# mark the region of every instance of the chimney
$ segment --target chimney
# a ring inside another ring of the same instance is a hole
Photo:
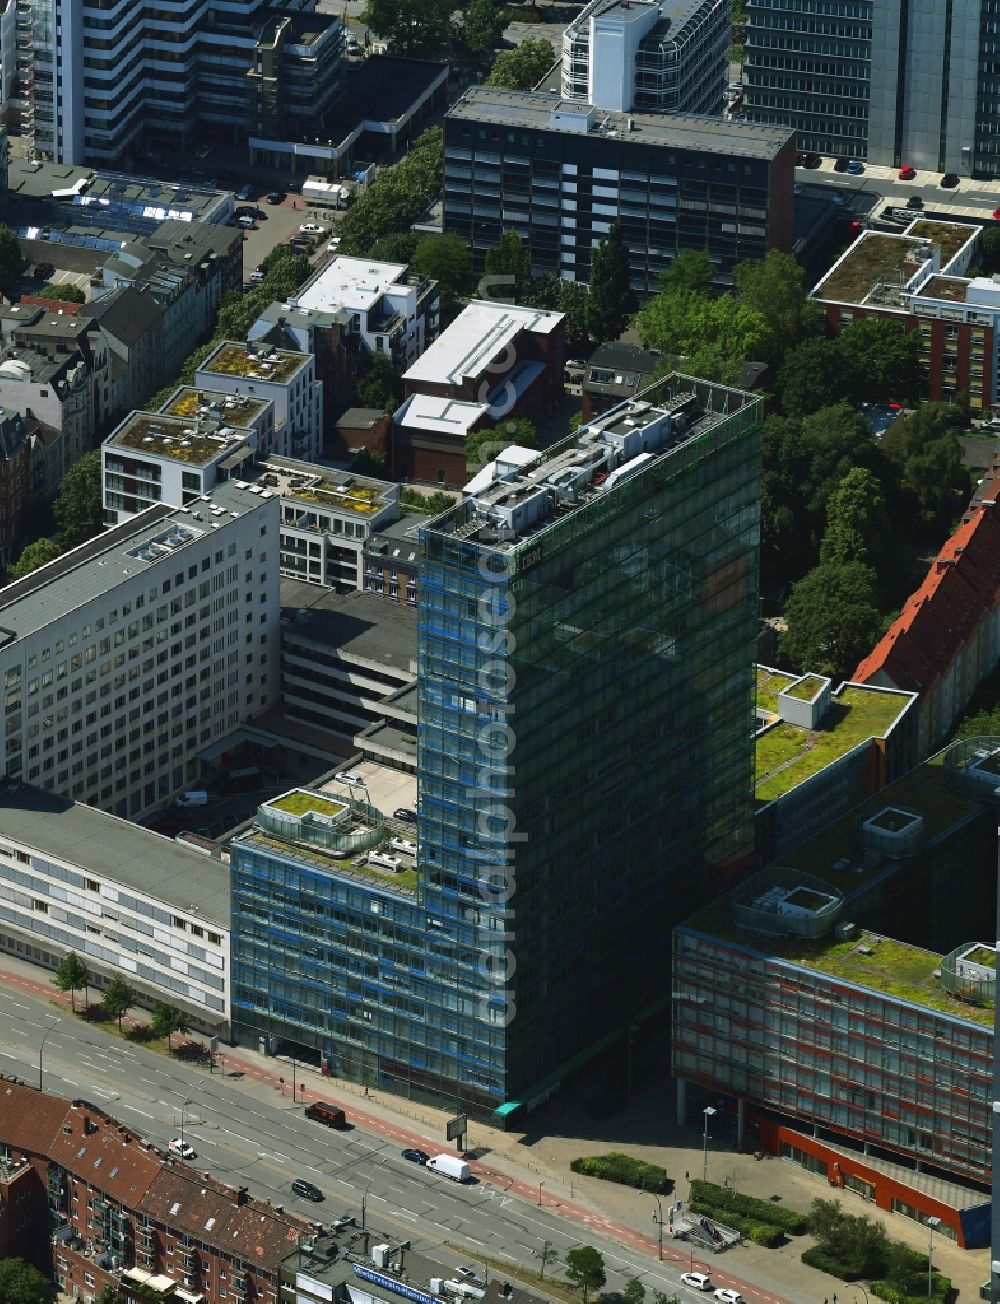
[[[247,1186],[239,1187],[236,1193],[236,1202],[238,1206],[246,1205],[249,1201],[249,1192]]]

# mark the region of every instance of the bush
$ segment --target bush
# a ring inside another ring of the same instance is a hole
[[[893,1304],[926,1304],[926,1281],[924,1281],[924,1289],[918,1294],[903,1294],[898,1287],[889,1282],[881,1280],[873,1280],[869,1282],[869,1291],[877,1297]],[[936,1272],[932,1273],[932,1294],[930,1298],[940,1304],[944,1304],[949,1297],[952,1287],[951,1279]]]
[[[688,1207],[692,1213],[707,1217],[737,1232],[746,1239],[765,1248],[778,1248],[785,1240],[784,1232],[776,1226],[755,1221],[735,1214],[729,1209],[698,1200],[692,1200]]]
[[[612,1152],[606,1155],[577,1158],[571,1162],[571,1171],[650,1192],[663,1193],[673,1189],[673,1184],[663,1168],[621,1153]]]
[[[823,1272],[849,1282],[858,1280],[864,1276],[863,1272],[846,1267],[836,1255],[822,1245],[817,1245],[804,1251],[801,1256],[802,1262]]]
[[[713,1183],[696,1179],[691,1182],[691,1198],[711,1204],[721,1210],[730,1211],[734,1214],[749,1218],[757,1222],[775,1226],[792,1235],[803,1235],[808,1231],[809,1219],[805,1213],[778,1205],[773,1202],[741,1194]]]

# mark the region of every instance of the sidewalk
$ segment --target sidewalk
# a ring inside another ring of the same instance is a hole
[[[587,1102],[594,1092],[594,1082],[577,1083],[530,1117],[532,1132],[505,1132],[473,1122],[466,1140],[473,1173],[483,1181],[656,1259],[655,1196],[574,1174],[568,1165],[576,1156],[620,1150],[663,1166],[676,1183],[669,1200],[688,1200],[688,1179],[702,1176],[705,1159],[700,1126],[675,1127],[672,1081],[658,1073],[636,1087],[630,1108],[597,1123],[588,1115]],[[789,1163],[737,1153],[721,1138],[710,1138],[707,1160],[709,1178],[747,1193],[804,1210],[817,1198],[836,1199],[853,1212],[882,1219],[890,1236],[926,1254],[927,1231],[912,1220],[869,1207],[849,1191],[840,1191]],[[444,1141],[449,1112],[365,1089],[296,1062],[297,1105],[322,1097],[344,1105],[351,1122],[398,1145],[439,1152],[453,1149]],[[705,1261],[699,1251],[693,1266],[710,1271],[717,1281],[743,1291],[754,1304],[797,1304],[825,1299],[842,1283],[802,1264],[799,1256],[810,1240],[799,1236],[776,1251],[745,1244]],[[293,1109],[291,1060],[265,1056],[245,1047],[227,1048],[216,1057],[216,1073],[271,1103],[278,1092]],[[950,1276],[962,1302],[976,1300],[980,1283],[989,1275],[990,1250],[964,1251],[939,1237],[934,1246],[934,1265]],[[0,974],[15,988],[69,1009],[71,1000],[51,987],[48,972],[4,954],[0,959]],[[664,1232],[663,1259],[691,1268],[693,1251]],[[148,1022],[145,1011],[124,1020],[131,1027]]]

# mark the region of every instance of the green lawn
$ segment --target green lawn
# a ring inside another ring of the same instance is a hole
[[[309,812],[313,812],[332,817],[339,815],[345,810],[345,804],[305,790],[295,790],[267,803],[272,808],[292,815],[301,816]]]
[[[779,672],[766,670],[763,666],[756,666],[756,695],[757,705],[760,709],[775,713],[778,708],[778,693],[784,690],[795,681],[795,676]]]

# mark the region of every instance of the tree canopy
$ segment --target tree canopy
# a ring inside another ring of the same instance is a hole
[[[356,254],[367,253],[375,242],[394,233],[404,233],[417,220],[440,189],[443,181],[443,133],[441,127],[432,127],[423,132],[399,162],[381,171],[373,182],[349,207],[338,224],[342,252]]]
[[[469,292],[471,288],[472,276],[470,251],[467,243],[455,234],[448,233],[440,235],[429,235],[420,240],[415,248],[410,261],[411,270],[420,275],[438,281],[442,317],[449,318],[457,311],[459,297]]]
[[[821,564],[844,564],[855,561],[874,566],[881,549],[888,543],[889,527],[882,488],[877,478],[866,468],[858,466],[848,471],[830,496],[827,505],[827,521],[820,547]]]
[[[531,448],[538,448],[538,436],[534,425],[526,418],[514,418],[509,420],[501,421],[495,426],[475,431],[468,435],[465,442],[466,463],[470,467],[485,464],[505,448],[513,444]]]
[[[462,41],[472,54],[480,56],[492,51],[500,44],[510,17],[503,4],[498,4],[496,0],[469,0],[468,7],[465,11],[462,21]]]
[[[629,252],[618,225],[614,225],[593,250],[587,309],[587,324],[591,335],[608,340],[617,339],[625,329],[637,305],[630,281]]]
[[[766,324],[767,332],[757,358],[772,365],[778,363],[790,347],[816,333],[818,326],[817,306],[807,298],[803,270],[792,255],[776,250],[770,250],[762,261],[748,260],[735,265],[733,276],[738,302],[759,312]]]
[[[529,281],[531,268],[530,252],[517,231],[507,231],[501,239],[500,243],[487,251],[484,263],[485,276],[492,279],[491,291],[495,291],[495,298],[520,298]]]
[[[86,300],[86,295],[82,287],[68,282],[55,283],[49,282],[36,292],[38,296],[57,301],[84,304]]]
[[[71,951],[61,959],[54,977],[52,981],[58,990],[71,993],[71,1008],[75,1014],[75,991],[87,987],[89,972],[87,965],[76,953]]]
[[[859,562],[819,564],[793,586],[785,611],[787,630],[779,638],[779,653],[783,663],[800,672],[811,671],[841,679],[850,675],[859,660],[869,652],[881,634],[883,622],[878,609],[875,574],[870,568]]]
[[[452,18],[454,6],[452,0],[368,0],[362,19],[374,33],[385,41],[391,55],[404,57],[433,58],[445,51],[455,35]]]
[[[919,332],[905,333],[901,323],[888,319],[866,317],[844,328],[835,339],[807,338],[787,349],[777,374],[777,390],[783,410],[790,415],[804,415],[837,401],[882,403],[913,400],[922,388]]]
[[[525,91],[533,89],[553,66],[556,60],[553,45],[546,39],[526,38],[515,49],[502,52],[495,61],[485,84],[496,88]]]
[[[17,561],[8,568],[8,578],[13,581],[23,578],[42,566],[62,555],[63,549],[49,537],[42,537],[27,545],[21,553]]]
[[[590,1290],[600,1290],[606,1283],[605,1261],[594,1246],[584,1245],[568,1250],[565,1257],[567,1278],[583,1292],[583,1300],[586,1304]]]
[[[25,264],[16,233],[6,224],[0,223],[0,289],[7,290],[19,275]]]
[[[154,1007],[150,1021],[150,1025],[155,1036],[160,1037],[166,1037],[169,1049],[174,1033],[184,1035],[189,1031],[190,1023],[188,1016],[178,1008],[165,1002],[157,1002]]]
[[[389,355],[383,352],[375,352],[366,355],[359,369],[355,385],[356,400],[360,406],[376,409],[389,410],[394,407],[398,382],[398,378]]]
[[[115,976],[104,991],[102,998],[102,1006],[107,1017],[116,1019],[120,1031],[123,1018],[136,1003],[137,993],[130,983],[121,976]]]
[[[85,454],[72,466],[63,478],[53,504],[53,513],[58,527],[60,544],[65,551],[101,533],[104,527],[102,497],[101,452],[97,449]]]
[[[0,1261],[0,1299],[5,1304],[52,1304],[56,1297],[57,1292],[51,1281],[44,1274],[21,1258],[8,1258]]]
[[[971,489],[971,472],[963,465],[962,451],[957,435],[966,423],[960,408],[945,404],[926,404],[913,413],[895,422],[886,432],[881,441],[882,452],[896,470],[906,510],[922,536],[939,538],[947,531],[964,509]]]

